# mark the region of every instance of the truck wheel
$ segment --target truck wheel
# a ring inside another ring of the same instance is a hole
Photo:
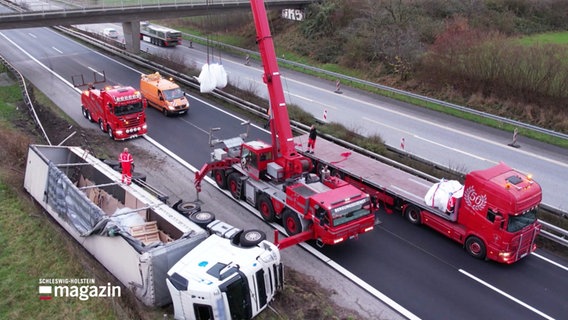
[[[478,259],[485,259],[486,255],[486,248],[482,240],[477,237],[473,236],[471,236],[466,240],[465,247],[467,252],[472,256]]]
[[[106,132],[105,127],[101,119],[99,119],[99,128],[100,128],[102,132]]]
[[[94,119],[93,119],[91,114],[90,111],[86,110],[87,114],[87,118],[90,122],[94,122]]]
[[[113,140],[115,139],[114,133],[111,127],[109,126],[111,125],[107,126],[107,132],[110,138]]]
[[[188,217],[190,221],[196,224],[200,227],[205,229],[209,223],[215,221],[215,216],[213,213],[202,211],[188,215],[190,216]]]
[[[198,212],[200,212],[201,208],[199,204],[194,202],[183,202],[178,204],[177,204],[174,209],[180,213],[185,216],[188,216]]]
[[[82,107],[81,105],[82,114],[87,120],[88,118],[88,112],[83,105]]]
[[[275,221],[275,211],[271,200],[269,196],[268,195],[263,193],[259,196],[257,204],[257,207],[260,213],[264,220],[268,222],[272,222]]]
[[[227,189],[227,178],[225,174],[224,170],[213,170],[212,172],[212,176],[214,179],[219,188],[223,189]]]
[[[252,229],[254,230],[246,230],[241,233],[240,238],[240,245],[243,247],[253,247],[257,245],[261,242],[266,239],[266,234],[260,230],[256,230]]]
[[[163,111],[162,111],[164,115],[164,116],[168,117],[169,114],[166,108],[163,108]]]
[[[411,223],[417,225],[421,223],[421,210],[416,206],[412,205],[408,205],[405,209],[405,213],[404,213],[407,220]]]
[[[241,194],[239,194],[239,182],[241,175],[237,172],[233,172],[228,176],[227,183],[228,188],[231,194],[235,199],[240,200],[242,199],[242,188],[241,190]]]
[[[291,236],[297,234],[301,231],[301,223],[299,218],[297,214],[291,210],[285,209],[284,213],[283,214],[283,224],[284,228],[288,235],[289,236]]]

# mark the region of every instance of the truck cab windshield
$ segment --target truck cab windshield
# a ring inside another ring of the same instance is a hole
[[[509,215],[507,227],[507,232],[516,232],[532,224],[536,221],[537,217],[537,209],[536,207],[523,213],[519,215],[513,216],[515,215]]]
[[[332,226],[338,226],[347,223],[369,214],[369,210],[365,208],[370,204],[369,197],[361,200],[334,208],[331,210],[332,220]]]
[[[176,89],[167,90],[163,91],[164,96],[165,100],[171,101],[175,99],[179,99],[184,97],[184,93],[183,92],[180,88],[176,88]]]
[[[114,110],[114,114],[117,116],[136,113],[143,111],[143,106],[141,102],[136,102],[138,103],[126,104],[128,105],[115,106]]]

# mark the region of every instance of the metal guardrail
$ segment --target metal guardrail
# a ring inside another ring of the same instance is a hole
[[[544,221],[538,220],[543,225],[541,230],[540,235],[546,238],[562,245],[568,248],[568,231],[565,230]]]
[[[51,145],[51,142],[41,123],[41,122],[36,112],[29,94],[28,86],[24,78],[20,72],[16,69],[0,54],[0,63],[4,65],[17,79],[22,92],[23,99],[37,127],[40,129],[49,145]]]

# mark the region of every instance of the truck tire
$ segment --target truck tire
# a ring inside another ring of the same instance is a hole
[[[109,139],[115,140],[114,132],[113,131],[111,127],[110,126],[110,125],[107,126],[107,130],[108,136],[111,138]]]
[[[263,193],[259,197],[257,201],[257,208],[261,215],[264,220],[268,222],[274,222],[276,217],[275,216],[275,211],[272,202],[270,198],[267,194]]]
[[[288,235],[288,236],[292,236],[301,232],[302,226],[300,220],[300,219],[296,213],[290,210],[286,209],[285,208],[283,215],[283,226]]]
[[[99,127],[102,132],[106,132],[105,126],[102,120],[100,118],[98,122],[99,123]]]
[[[480,259],[485,259],[486,255],[486,249],[485,245],[482,240],[475,236],[471,236],[466,240],[465,245],[466,251],[472,256],[475,258]]]
[[[247,248],[249,247],[253,247],[257,245],[261,242],[266,239],[266,234],[262,231],[254,229],[250,230],[245,230],[241,233],[239,241],[240,241],[240,245]]]
[[[405,209],[404,214],[406,218],[409,222],[413,224],[418,225],[421,223],[421,211],[417,206],[413,205],[408,205]]]
[[[188,202],[190,201],[186,202],[182,202],[178,204],[174,207],[174,209],[183,215],[187,217],[193,214],[201,211],[201,208],[199,204],[194,202]]]
[[[212,176],[219,188],[224,189],[224,190],[227,189],[227,177],[225,174],[224,170],[213,170],[212,172]]]
[[[84,117],[84,118],[88,119],[88,112],[86,108],[83,105],[81,106],[82,114]]]
[[[239,185],[239,181],[241,177],[241,174],[237,172],[233,172],[228,176],[227,183],[227,187],[234,199],[241,200],[242,198],[242,191],[239,195],[239,189],[238,191]]]
[[[164,107],[162,111],[164,116],[167,117],[169,116],[168,110],[165,108]]]
[[[210,212],[201,211],[189,215],[188,218],[190,221],[196,224],[200,227],[206,229],[207,225],[212,222],[215,221],[215,216],[214,214]]]

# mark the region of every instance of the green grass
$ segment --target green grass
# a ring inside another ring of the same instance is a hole
[[[15,112],[14,114],[15,105],[17,102],[22,100],[22,95],[20,89],[18,85],[9,85],[11,86],[0,87],[0,118],[7,120],[13,119]]]
[[[94,278],[91,274],[83,270],[78,258],[70,254],[61,230],[54,228],[46,216],[33,214],[37,209],[21,200],[17,193],[12,190],[7,183],[0,178],[0,260],[0,294],[2,298],[0,305],[0,319],[115,319],[111,304],[112,300],[108,298],[93,299],[86,301],[80,301],[76,299],[56,298],[50,301],[39,301],[38,287],[40,278]],[[18,188],[22,186],[11,186]]]
[[[560,45],[568,44],[568,32],[553,32],[555,33],[550,33],[538,34],[529,36],[521,37],[519,40],[519,42],[526,45],[547,44],[562,44]]]

